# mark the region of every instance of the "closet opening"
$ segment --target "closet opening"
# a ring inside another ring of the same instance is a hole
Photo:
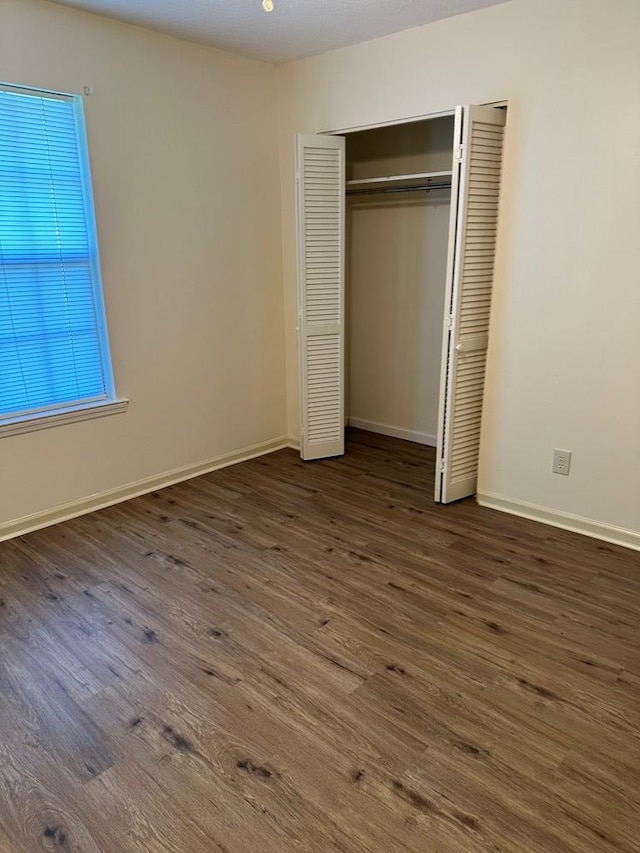
[[[347,426],[436,447],[451,198],[454,115],[346,134],[345,283],[345,421]],[[421,456],[427,469],[425,477],[434,477],[435,451]]]

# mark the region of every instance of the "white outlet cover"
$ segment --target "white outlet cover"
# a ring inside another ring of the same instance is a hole
[[[552,472],[558,474],[568,476],[570,472],[572,452],[567,450],[555,449],[553,455]]]

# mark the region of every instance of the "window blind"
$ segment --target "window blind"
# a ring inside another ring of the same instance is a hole
[[[0,420],[114,398],[104,313],[82,102],[80,97],[0,89]]]

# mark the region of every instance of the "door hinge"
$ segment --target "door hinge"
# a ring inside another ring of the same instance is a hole
[[[446,327],[448,331],[452,331],[454,324],[454,318],[452,314],[450,314],[447,320]]]
[[[456,164],[460,164],[464,161],[465,148],[464,144],[460,144],[456,146],[454,154],[454,161]]]
[[[446,464],[444,458],[440,458],[442,459],[437,460],[437,466],[436,464],[437,472],[437,473],[444,474],[446,469]]]

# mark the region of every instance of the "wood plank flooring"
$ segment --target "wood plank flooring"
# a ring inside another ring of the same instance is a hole
[[[274,453],[0,545],[0,852],[5,853],[232,853],[313,851],[351,853],[632,853],[640,849],[640,555],[630,551],[481,508],[470,500],[446,507],[433,505],[433,450],[354,430],[345,458],[304,464],[292,450]]]

